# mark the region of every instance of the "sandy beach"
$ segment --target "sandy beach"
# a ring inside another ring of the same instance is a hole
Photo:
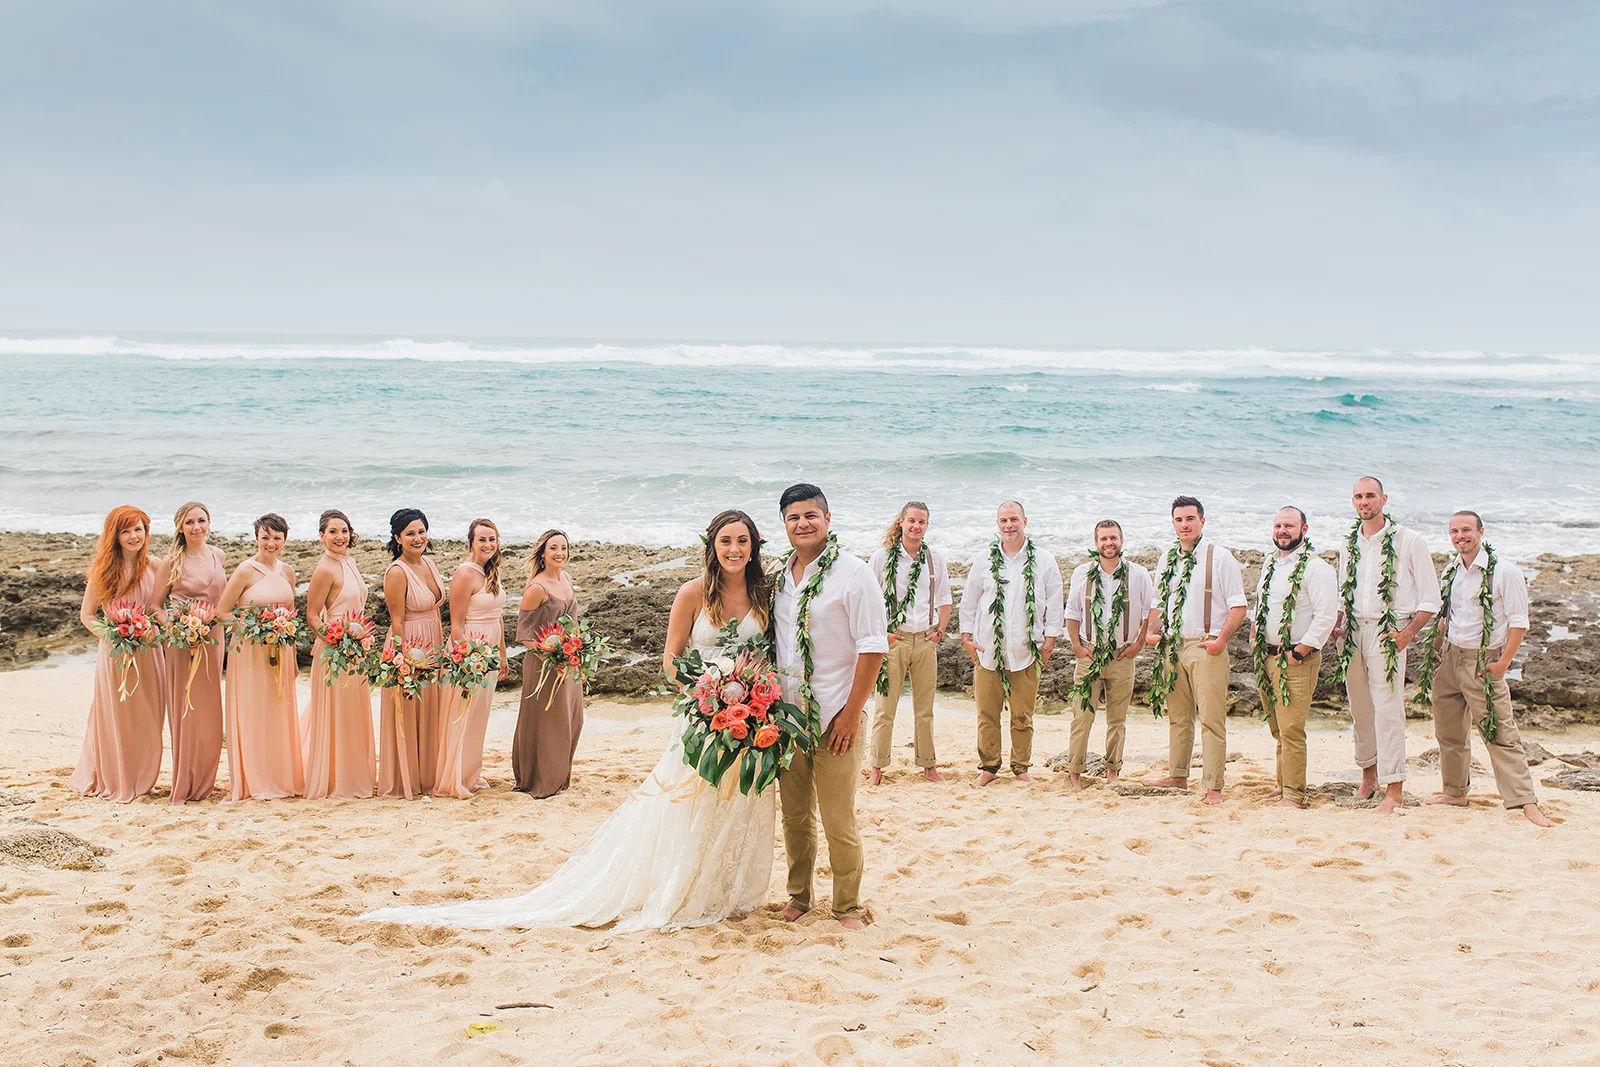
[[[948,784],[922,783],[909,764],[909,713],[897,723],[896,762],[882,787],[860,791],[871,927],[848,937],[821,909],[793,925],[781,923],[782,840],[769,906],[744,920],[672,934],[563,929],[486,933],[365,923],[356,916],[378,906],[518,894],[552,873],[651,768],[672,726],[661,704],[593,701],[571,791],[543,802],[509,791],[509,708],[491,726],[485,769],[493,789],[474,801],[285,801],[169,807],[159,795],[125,806],[79,799],[67,785],[89,700],[90,661],[61,656],[42,666],[0,674],[0,837],[53,827],[106,851],[78,870],[0,861],[0,1017],[8,1064],[300,1063],[605,1064],[1019,1063],[1344,1064],[1368,1056],[1399,1064],[1591,1064],[1600,1029],[1600,970],[1585,942],[1600,859],[1600,796],[1540,787],[1556,828],[1541,831],[1501,808],[1487,776],[1476,776],[1471,808],[1420,807],[1386,818],[1321,797],[1304,813],[1266,808],[1273,753],[1266,727],[1247,717],[1230,720],[1229,802],[1212,811],[1192,797],[1124,797],[1097,786],[1079,795],[1042,766],[1037,783],[974,788],[972,703],[941,693],[935,733]],[[1310,734],[1311,782],[1352,782],[1349,730],[1327,720]],[[1165,768],[1165,726],[1138,710],[1129,725],[1128,775]],[[1600,747],[1590,726],[1526,735],[1559,753]],[[1067,747],[1067,717],[1039,717],[1035,750],[1041,760]],[[1437,788],[1437,769],[1415,765],[1407,790],[1424,798]],[[1432,746],[1425,727],[1413,723],[1412,756]]]

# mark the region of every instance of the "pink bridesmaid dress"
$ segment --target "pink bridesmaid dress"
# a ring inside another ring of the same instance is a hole
[[[180,649],[167,649],[167,722],[171,741],[172,805],[209,798],[215,787],[223,741],[223,638],[220,624],[211,630],[216,644],[201,647],[192,656]],[[187,558],[169,596],[169,602],[203,600],[216,607],[228,579],[222,550],[208,545],[202,561]]]
[[[427,686],[418,700],[403,699],[395,687],[382,689],[379,735],[379,795],[408,798],[432,792],[438,766],[440,693],[437,686]],[[388,568],[400,567],[406,575],[405,619],[401,620],[400,632],[403,640],[437,646],[443,643],[443,630],[439,610],[440,598],[434,596],[426,579],[398,558]],[[423,556],[423,563],[442,593],[445,585],[430,557]]]
[[[305,782],[297,712],[297,664],[293,649],[279,650],[277,667],[271,666],[271,651],[264,645],[240,642],[231,647],[226,681],[225,724],[230,773],[229,800],[270,799],[304,795]],[[294,592],[287,578],[287,565],[278,560],[270,572],[253,559],[243,565],[257,569],[261,577],[244,593],[240,606],[292,605]]]
[[[136,653],[125,680],[121,657],[111,657],[106,640],[99,641],[94,686],[85,736],[70,784],[80,793],[125,804],[150,792],[159,776],[162,756],[162,722],[166,705],[166,674],[162,647]],[[150,567],[133,594],[115,599],[133,599],[155,614],[159,608],[155,569]]]
[[[465,799],[489,787],[481,775],[484,740],[494,693],[495,676],[491,676],[490,684],[464,699],[459,689],[450,688],[441,695],[442,734],[434,794]],[[465,618],[455,629],[461,637],[482,640],[498,648],[503,639],[503,611],[507,595],[503,588],[494,595],[482,590],[470,596]],[[452,580],[469,570],[483,576],[483,569],[476,562],[466,561],[461,564]]]
[[[369,686],[365,678],[347,673],[328,686],[328,670],[322,658],[323,642],[319,639],[314,646],[310,686],[310,701],[302,723],[302,738],[306,771],[306,797],[316,799],[327,797],[364,798],[373,796],[376,763]],[[364,610],[369,589],[354,561],[347,555],[339,558],[343,580],[337,596],[327,607],[325,623],[342,614]]]

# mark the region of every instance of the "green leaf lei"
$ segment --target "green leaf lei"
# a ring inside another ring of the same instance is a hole
[[[1004,624],[1005,616],[1005,602],[1004,591],[1008,581],[1003,577],[1004,561],[1001,545],[998,540],[991,543],[990,554],[990,574],[994,587],[994,594],[989,608],[993,624],[995,667],[1000,679],[1003,695],[1008,699],[1010,694],[1009,672],[1005,656]],[[1022,579],[1024,586],[1024,606],[1027,623],[1027,640],[1034,664],[1040,660],[1040,650],[1034,635],[1036,603],[1035,578],[1035,547],[1030,537],[1026,542]]]
[[[1087,621],[1092,621],[1095,628],[1095,639],[1084,675],[1073,688],[1071,695],[1077,698],[1085,709],[1092,707],[1092,689],[1101,677],[1104,669],[1114,658],[1117,647],[1115,632],[1118,622],[1124,618],[1128,608],[1128,563],[1121,558],[1112,575],[1116,586],[1111,605],[1111,621],[1109,626],[1103,625],[1101,617],[1104,609],[1104,588],[1098,561],[1091,562],[1087,580],[1093,584],[1088,597]]]
[[[904,623],[910,606],[914,600],[918,581],[925,563],[928,559],[928,548],[925,541],[920,545],[918,554],[913,560],[905,596],[901,598],[896,594],[899,559],[902,545],[897,541],[886,560],[884,598],[888,621],[888,633],[895,634]],[[889,678],[888,657],[885,656],[877,681],[876,690],[879,694],[887,696],[889,692]]]
[[[1164,716],[1167,699],[1175,688],[1178,668],[1178,650],[1181,644],[1181,625],[1182,613],[1192,575],[1197,562],[1198,540],[1194,548],[1184,551],[1176,539],[1167,552],[1159,583],[1162,628],[1153,669],[1149,698],[1152,714],[1158,718]],[[1176,603],[1171,600],[1172,584],[1180,559],[1184,566],[1178,581]],[[1175,614],[1180,623],[1176,629],[1171,625]]]
[[[1290,585],[1284,599],[1279,630],[1279,651],[1276,658],[1279,666],[1279,685],[1274,688],[1267,665],[1271,654],[1266,632],[1271,586],[1279,556],[1277,552],[1270,553],[1254,622],[1252,648],[1256,681],[1263,698],[1262,719],[1270,718],[1277,706],[1287,707],[1291,700],[1288,673],[1290,653],[1294,646],[1291,635],[1294,612],[1307,564],[1315,551],[1308,537],[1303,542],[1301,550],[1290,575]]]
[[[1493,606],[1493,577],[1497,564],[1497,554],[1486,541],[1483,546],[1488,560],[1476,598],[1483,610],[1483,623],[1478,651],[1477,670],[1484,689],[1486,713],[1480,724],[1485,742],[1494,742],[1498,732],[1498,718],[1494,705],[1495,680],[1487,671],[1491,639],[1495,621]],[[1424,705],[1431,703],[1431,692],[1439,661],[1440,644],[1447,636],[1446,625],[1454,579],[1469,566],[1458,553],[1446,567],[1441,587],[1442,609],[1419,635],[1422,645],[1422,658],[1419,668],[1415,702]]]
[[[1359,540],[1361,523],[1360,519],[1351,527],[1346,540],[1347,562],[1341,589],[1344,607],[1344,635],[1334,676],[1336,682],[1345,682],[1350,661],[1356,651],[1355,622],[1355,600],[1360,553]],[[1398,585],[1398,567],[1395,543],[1398,527],[1391,514],[1384,513],[1386,528],[1381,547],[1382,556],[1379,585],[1379,594],[1384,606],[1378,625],[1381,634],[1392,633],[1399,629],[1394,600]],[[1392,683],[1398,670],[1398,650],[1393,640],[1384,640],[1383,645],[1385,664],[1385,680]]]
[[[827,574],[840,555],[840,546],[836,536],[830,533],[818,562],[818,570],[799,590],[797,613],[796,646],[802,662],[802,674],[800,683],[802,720],[805,726],[807,741],[802,743],[803,750],[812,754],[821,736],[820,705],[815,695],[811,680],[814,668],[814,647],[809,630],[809,617],[811,604],[819,592]],[[794,553],[792,549],[782,557],[778,583],[779,591],[790,578],[788,565]]]

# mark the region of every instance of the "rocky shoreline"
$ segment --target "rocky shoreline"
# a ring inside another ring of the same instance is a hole
[[[1531,568],[1532,627],[1517,662],[1522,677],[1509,680],[1519,721],[1548,730],[1572,724],[1600,724],[1600,555],[1564,557],[1545,554]],[[593,690],[619,697],[649,697],[662,683],[658,668],[670,605],[678,585],[698,571],[698,550],[580,542],[574,544],[572,574],[587,617],[599,631],[609,635],[619,655],[600,670]],[[23,667],[52,653],[89,649],[93,641],[77,621],[85,572],[96,538],[67,534],[0,532],[0,671]],[[1232,642],[1231,714],[1252,715],[1260,712],[1244,633]],[[373,589],[367,611],[382,625],[388,621],[381,595],[381,574],[389,559],[380,541],[364,539],[352,551]],[[941,647],[938,682],[943,690],[968,690],[973,670],[953,635]],[[1072,679],[1071,657],[1056,655],[1041,684],[1042,710],[1063,709]],[[513,598],[507,613],[508,634],[514,626],[514,595],[526,579],[530,544],[507,545],[502,573]],[[313,540],[291,540],[283,553],[303,585],[322,548]],[[1325,715],[1344,716],[1344,694],[1331,681],[1332,665],[1326,661],[1315,707]],[[439,540],[430,551],[447,577],[465,550],[461,541]],[[254,552],[253,540],[213,538],[226,554],[230,568]],[[1258,551],[1240,551],[1247,588],[1254,589],[1262,556]],[[1149,684],[1150,656],[1140,658],[1135,692],[1143,693]],[[1064,575],[1088,556],[1058,557]],[[1129,557],[1153,568],[1152,554]],[[166,538],[157,537],[153,551],[165,552]],[[520,684],[516,660],[509,686]],[[955,567],[958,592],[965,568]]]

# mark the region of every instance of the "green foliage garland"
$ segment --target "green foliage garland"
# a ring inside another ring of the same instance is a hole
[[[920,545],[908,576],[907,590],[903,598],[896,594],[899,561],[901,547],[898,541],[889,554],[886,562],[884,599],[888,620],[888,633],[895,634],[904,623],[910,606],[915,599],[916,589],[924,566],[929,557],[928,547],[925,542]],[[876,690],[879,694],[887,696],[889,692],[889,674],[888,657],[885,656],[877,681]]]
[[[1361,523],[1360,519],[1351,527],[1346,540],[1347,565],[1341,589],[1344,607],[1344,634],[1334,678],[1337,683],[1346,680],[1349,664],[1358,644],[1355,635],[1355,600],[1360,553],[1359,540]],[[1386,528],[1381,547],[1382,558],[1380,571],[1379,594],[1384,606],[1378,625],[1380,633],[1387,635],[1398,630],[1398,619],[1393,605],[1398,585],[1398,566],[1395,542],[1399,527],[1390,514],[1384,513]],[[1399,651],[1393,639],[1384,639],[1385,681],[1393,683],[1398,669]]]
[[[820,706],[813,689],[811,680],[814,669],[814,646],[809,630],[809,615],[812,602],[820,591],[825,577],[840,555],[840,546],[836,536],[830,533],[818,562],[818,569],[799,590],[797,613],[796,646],[802,662],[801,693],[801,711],[809,742],[801,742],[802,749],[811,754],[821,737]],[[793,555],[793,548],[782,556],[778,584],[779,591],[789,579],[789,562]]]
[[[1089,595],[1086,616],[1095,625],[1095,639],[1084,675],[1073,688],[1071,695],[1077,698],[1085,709],[1092,708],[1092,688],[1100,680],[1104,669],[1114,658],[1117,647],[1115,632],[1118,622],[1123,619],[1128,609],[1128,563],[1121,558],[1111,577],[1116,584],[1111,605],[1111,621],[1109,626],[1102,625],[1101,617],[1104,607],[1104,589],[1101,569],[1097,561],[1091,563],[1087,578],[1092,584],[1092,591]]]
[[[1005,656],[1004,622],[1005,618],[1005,587],[1008,583],[1003,575],[1004,561],[1001,545],[998,540],[991,543],[990,554],[990,575],[995,590],[989,609],[992,617],[994,641],[995,669],[1000,679],[1003,695],[1008,699],[1010,695],[1009,671]],[[1034,664],[1040,660],[1040,650],[1034,635],[1036,603],[1035,578],[1035,547],[1030,537],[1026,542],[1022,579],[1024,586],[1024,606],[1027,625],[1027,640]]]
[[[1483,686],[1486,712],[1480,724],[1485,742],[1494,742],[1498,732],[1498,718],[1494,705],[1495,679],[1487,670],[1495,619],[1493,607],[1493,578],[1497,563],[1497,554],[1486,541],[1484,547],[1488,560],[1476,597],[1483,611],[1483,623],[1478,651],[1477,672]],[[1440,645],[1447,635],[1446,625],[1454,580],[1469,565],[1457,554],[1446,567],[1442,583],[1442,609],[1419,636],[1422,646],[1422,657],[1418,674],[1418,684],[1414,701],[1421,705],[1430,705],[1433,684],[1440,656]]]
[[[1294,613],[1306,568],[1315,550],[1308,537],[1304,542],[1290,576],[1290,585],[1284,599],[1279,630],[1279,650],[1277,657],[1279,668],[1279,684],[1274,688],[1267,665],[1271,653],[1266,631],[1272,580],[1279,557],[1277,552],[1270,553],[1253,629],[1252,649],[1257,686],[1263,697],[1262,719],[1270,718],[1278,706],[1288,706],[1291,700],[1288,674],[1290,651],[1294,647],[1291,635]]]
[[[1181,622],[1183,609],[1192,575],[1197,562],[1198,540],[1194,548],[1184,551],[1176,539],[1167,552],[1158,588],[1161,606],[1161,631],[1152,676],[1149,697],[1152,712],[1155,717],[1164,717],[1167,700],[1175,687],[1178,667],[1178,651],[1181,644]],[[1176,602],[1171,599],[1174,578],[1181,560],[1183,569],[1178,580]],[[1177,629],[1171,624],[1175,614],[1178,620]]]

